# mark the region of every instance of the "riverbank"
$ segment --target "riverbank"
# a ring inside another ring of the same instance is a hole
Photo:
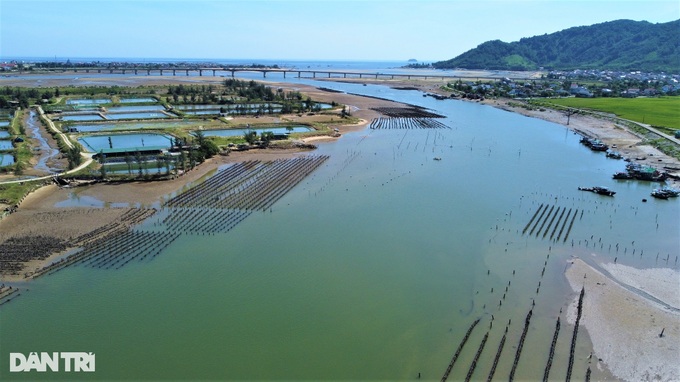
[[[576,296],[568,314],[568,321],[573,325],[575,321],[575,307],[581,288],[585,288],[582,317],[580,323],[587,331],[593,344],[593,358],[590,362],[601,368],[600,361],[619,379],[629,381],[680,381],[680,368],[677,361],[680,357],[680,298],[678,291],[680,276],[677,271],[666,268],[659,268],[642,270],[615,264],[603,264],[606,275],[580,259],[574,259],[566,272],[566,276]]]
[[[673,174],[680,175],[680,160],[664,153],[649,144],[645,144],[644,138],[631,130],[624,124],[614,122],[610,119],[600,118],[591,114],[573,114],[569,118],[562,112],[546,108],[539,108],[529,105],[522,100],[504,98],[477,100],[470,100],[462,98],[453,98],[452,100],[482,104],[529,117],[536,118],[561,125],[578,134],[598,139],[632,162],[656,168]],[[427,79],[398,79],[394,80],[378,79],[365,79],[360,82],[389,86],[396,89],[418,90],[423,92],[445,97],[449,97],[451,93],[441,89],[447,82],[435,76]],[[671,187],[676,188],[680,187],[680,180],[668,178],[666,182]],[[359,82],[359,79],[320,79],[324,81],[345,82]],[[474,75],[470,74],[469,80],[474,80]],[[447,99],[441,102],[451,102]],[[624,171],[623,165],[621,171]]]
[[[624,125],[590,115],[578,114],[573,114],[569,118],[561,112],[549,109],[538,109],[534,107],[528,107],[524,101],[520,101],[508,99],[484,100],[480,103],[511,112],[518,113],[529,117],[536,118],[562,125],[574,132],[584,136],[598,139],[619,153],[630,161],[636,163],[672,173],[680,173],[680,160],[664,153],[652,146],[644,143],[644,138],[629,129]],[[666,182],[669,186],[677,188],[680,184],[680,180],[668,178]]]

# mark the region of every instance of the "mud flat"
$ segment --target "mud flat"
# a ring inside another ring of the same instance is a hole
[[[599,358],[617,379],[630,381],[654,380],[659,381],[680,381],[680,312],[678,305],[680,290],[680,272],[662,268],[640,270],[616,264],[604,265],[605,273],[599,271],[580,259],[574,259],[566,274],[572,289],[578,293],[585,286],[585,297],[583,301],[583,313],[580,323],[587,331],[592,341],[594,350],[591,362],[596,364]],[[570,307],[567,317],[570,324],[575,324],[575,302]]]

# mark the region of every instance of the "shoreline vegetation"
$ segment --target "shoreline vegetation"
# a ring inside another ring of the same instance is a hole
[[[576,300],[581,289],[586,288],[581,323],[592,340],[594,350],[592,363],[607,369],[616,377],[626,380],[679,380],[680,374],[676,362],[680,353],[677,346],[680,341],[680,303],[677,288],[680,283],[678,272],[665,268],[639,270],[614,264],[595,264],[574,257],[565,271],[565,276],[574,291],[575,302],[566,313],[567,320],[574,324]],[[21,271],[3,274],[0,301],[7,302],[19,295],[18,291],[35,275],[41,274],[40,269],[54,262],[61,261],[74,250],[68,243],[78,243],[75,239],[117,224],[133,224],[135,220],[125,220],[134,209],[153,209],[156,204],[210,176],[222,165],[252,160],[271,160],[296,157],[308,152],[308,148],[293,147],[278,149],[270,148],[245,151],[232,151],[227,155],[215,155],[182,175],[162,181],[98,182],[82,187],[60,187],[54,184],[27,190],[16,210],[0,220],[0,245],[12,245],[11,239],[40,237],[43,249],[38,256],[31,256]],[[645,143],[645,137],[617,119],[605,118],[596,114],[573,114],[568,117],[561,111],[544,107],[536,107],[524,101],[488,98],[483,100],[466,100],[562,125],[575,133],[599,139],[608,145],[617,147],[621,154],[637,162],[665,168],[676,173],[680,171],[680,159],[663,153],[653,146]],[[300,138],[305,144],[314,145],[341,139],[342,134],[365,129],[371,120],[383,116],[374,109],[406,106],[391,101],[334,92],[305,85],[262,81],[268,86],[285,90],[294,89],[317,102],[334,102],[348,107],[352,120],[334,119],[329,128],[338,134]],[[443,88],[445,84],[435,79],[400,80],[342,79],[342,81],[382,84],[398,89],[417,90],[447,99],[451,93]],[[130,86],[170,84],[174,79],[136,77]],[[234,125],[257,122],[269,123],[277,117],[256,118],[243,116],[229,122]],[[307,115],[289,114],[284,118],[291,123],[310,123]],[[70,199],[93,200],[92,207],[67,207]],[[45,81],[44,86],[64,86],[58,79]],[[204,77],[196,80],[206,84],[220,79]],[[119,84],[115,78],[105,78],[102,83]],[[35,245],[26,247],[27,252],[36,251]],[[669,180],[672,186],[678,187],[678,180]],[[676,292],[662,293],[669,289]],[[0,176],[0,182],[8,176]]]

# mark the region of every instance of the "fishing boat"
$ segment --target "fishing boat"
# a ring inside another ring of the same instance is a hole
[[[615,151],[607,151],[606,156],[606,157],[614,159],[622,159],[623,157],[621,154]]]
[[[580,142],[594,151],[606,151],[610,148],[605,144],[597,139],[593,139],[586,137],[581,137]]]
[[[578,187],[578,189],[584,191],[588,191],[596,193],[600,195],[609,196],[614,196],[616,192],[605,187],[602,187],[597,186],[593,187]]]
[[[652,196],[656,198],[663,199],[667,199],[671,197],[678,197],[680,194],[680,190],[672,189],[674,188],[665,187],[658,189],[654,189],[651,193]]]

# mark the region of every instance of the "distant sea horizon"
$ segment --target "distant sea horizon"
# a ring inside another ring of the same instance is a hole
[[[353,59],[267,59],[245,58],[174,58],[166,57],[152,58],[130,57],[49,57],[9,56],[7,57],[0,57],[0,62],[16,61],[19,62],[65,62],[70,61],[74,63],[91,62],[100,62],[107,63],[111,62],[146,63],[205,63],[251,65],[251,64],[274,65],[289,67],[327,67],[350,68],[364,68],[370,65],[371,68],[390,68],[399,67],[414,63],[414,58],[409,58],[401,60],[393,59],[375,60],[367,59],[363,60]],[[436,61],[423,61],[415,59],[417,63],[430,63]]]

